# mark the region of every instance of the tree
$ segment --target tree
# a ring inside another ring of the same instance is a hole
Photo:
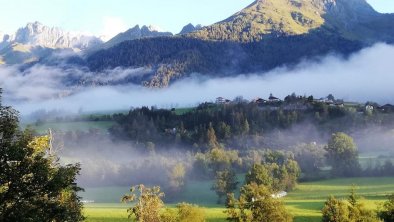
[[[335,101],[335,97],[331,94],[330,93],[327,97],[328,100]]]
[[[322,145],[318,145],[315,143],[311,143],[309,144],[300,144],[295,147],[295,160],[298,162],[301,169],[303,173],[307,174],[308,176],[311,175],[317,174],[320,170],[320,168],[324,166],[325,154],[324,146]]]
[[[216,179],[211,189],[215,191],[217,193],[218,197],[218,203],[221,203],[222,198],[228,194],[229,193],[233,192],[237,187],[238,183],[235,172],[232,170],[227,169],[223,171],[218,171],[216,175]]]
[[[359,200],[361,198],[356,195],[356,189],[354,185],[353,185],[350,193],[348,197],[347,201],[343,200],[339,200],[331,196],[326,202],[322,210],[323,216],[323,222],[380,222],[375,212],[366,208]]]
[[[387,201],[383,204],[382,208],[379,212],[378,214],[380,218],[381,219],[385,222],[390,222],[394,221],[394,194],[388,196],[388,201]]]
[[[342,201],[335,198],[335,197],[332,196],[328,198],[328,199],[325,203],[325,204],[322,210],[323,217],[322,221],[325,222],[350,222],[349,217],[349,211],[347,206],[345,202]]]
[[[160,218],[160,222],[205,222],[205,213],[203,209],[196,205],[194,205],[186,203],[181,203],[177,205],[176,209],[169,209],[167,208],[161,213]]]
[[[233,194],[228,194],[227,208],[226,213],[229,215],[228,220],[231,221],[247,222],[251,221],[260,222],[286,222],[293,221],[292,215],[289,215],[283,203],[278,199],[273,198],[270,189],[262,185],[258,185],[255,183],[244,185],[241,189],[241,194],[239,200],[235,199]]]
[[[259,185],[263,185],[268,187],[272,187],[273,181],[272,175],[271,174],[270,169],[267,168],[266,165],[258,164],[254,164],[247,174],[246,173],[245,180],[246,184],[248,184],[255,183]]]
[[[353,184],[351,188],[350,195],[348,197],[348,202],[349,202],[351,206],[357,206],[359,197],[357,196],[356,191],[356,186],[354,185]]]
[[[214,174],[212,175],[216,175],[216,172],[225,170],[230,168],[234,164],[240,164],[241,159],[239,158],[238,151],[232,150],[226,150],[222,148],[214,148],[205,154],[207,157],[209,164],[208,164],[210,169]]]
[[[178,222],[178,213],[175,209],[171,209],[167,208],[160,214],[160,222]]]
[[[185,166],[181,163],[178,163],[173,167],[169,173],[169,182],[170,188],[174,191],[178,191],[182,189],[184,185],[185,176],[186,172]]]
[[[127,203],[131,202],[136,204],[127,210],[129,214],[130,219],[134,214],[136,221],[141,222],[156,222],[160,221],[160,212],[164,206],[162,199],[164,197],[164,193],[160,191],[160,187],[156,186],[152,188],[146,187],[144,185],[140,185],[136,186],[132,186],[130,190],[130,194],[125,195],[122,199],[122,202]]]
[[[350,196],[349,194],[348,199],[349,207],[348,205],[349,211],[349,217],[350,221],[359,222],[379,222],[379,221],[375,212],[366,208],[363,203],[359,202],[360,198],[356,193],[356,187],[354,184],[351,188]]]
[[[216,134],[214,129],[212,125],[212,123],[210,123],[207,133],[207,140],[208,146],[210,149],[219,148],[221,147],[218,141],[217,140]]]
[[[231,126],[227,125],[225,122],[220,122],[217,128],[217,134],[220,139],[225,140],[230,139],[231,137]]]
[[[358,153],[357,148],[354,142],[352,137],[349,136],[344,133],[334,133],[328,143],[325,149],[327,152],[327,159],[332,167],[332,173],[336,176],[353,176],[358,174],[360,170],[360,166],[358,160]]]
[[[234,193],[229,193],[227,194],[226,207],[227,209],[223,212],[227,213],[228,217],[227,216],[227,221],[238,222],[247,222],[251,220],[251,215],[248,209],[249,205],[249,203],[245,200],[245,196],[241,195],[239,199],[236,199]]]
[[[204,210],[196,205],[194,205],[186,203],[182,203],[177,205],[179,222],[205,222],[205,214]]]
[[[275,163],[267,164],[254,164],[245,177],[246,184],[255,183],[259,185],[263,185],[269,188],[274,191],[291,190],[296,186],[299,177],[301,172],[297,162],[293,160],[287,160],[286,162],[280,165]]]
[[[80,221],[84,220],[82,213],[82,204],[77,192],[82,191],[75,182],[80,169],[79,164],[63,166],[59,162],[55,154],[51,151],[49,141],[49,136],[33,137],[29,130],[22,132],[18,130],[18,117],[16,111],[9,107],[2,107],[0,98],[0,221]]]
[[[242,123],[241,130],[241,134],[244,136],[249,134],[250,128],[249,123],[247,119],[244,119],[246,120]]]
[[[288,190],[292,190],[297,184],[297,181],[301,174],[301,170],[299,166],[297,161],[293,160],[288,160],[282,167],[282,174],[281,178],[284,189],[290,191]]]

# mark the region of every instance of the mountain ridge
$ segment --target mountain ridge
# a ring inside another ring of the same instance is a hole
[[[178,34],[181,35],[188,34],[189,33],[200,30],[201,28],[202,30],[202,25],[199,24],[195,26],[191,23],[188,24],[182,28],[181,32]]]
[[[70,32],[67,32],[57,27],[52,27],[46,26],[37,21],[33,23],[28,23],[25,27],[19,28],[16,33],[14,38],[12,41],[22,44],[30,45],[35,46],[40,46],[50,48],[72,48],[82,50],[86,49],[93,46],[101,43],[102,41],[98,38],[94,36],[89,36],[81,34],[74,34]]]
[[[252,73],[262,73],[278,67],[285,66],[291,67],[306,59],[315,59],[331,53],[345,56],[378,42],[394,43],[394,14],[382,14],[377,12],[364,0],[258,0],[228,18],[209,26],[196,30],[192,24],[185,25],[183,34],[174,35],[145,26],[136,26],[116,36],[104,45],[100,45],[91,51],[85,50],[83,55],[78,55],[70,59],[72,65],[78,65],[95,72],[99,72],[114,69],[119,67],[123,69],[145,68],[150,71],[143,76],[129,79],[124,81],[151,87],[167,87],[175,81],[197,73],[205,78],[218,77],[224,77]],[[33,62],[28,53],[33,50],[43,58],[34,61],[56,65],[62,63],[50,58],[45,59],[52,49],[44,48],[31,49],[22,44],[10,44],[8,49],[15,53],[15,57],[22,61]],[[0,49],[0,63],[7,63],[8,54],[3,53],[4,49]]]
[[[168,38],[156,38],[123,42],[111,48],[97,52],[86,59],[91,70],[100,70],[119,67],[128,68],[149,67],[154,70],[149,79],[141,84],[151,87],[166,87],[178,79],[197,73],[208,77],[219,76],[230,76],[242,73],[264,72],[280,66],[296,64],[305,59],[311,59],[331,53],[341,54],[345,56],[378,42],[394,43],[394,22],[392,14],[382,14],[377,12],[364,0],[258,0],[223,21],[214,24],[184,35]]]
[[[368,42],[387,39],[379,37],[376,34],[372,35],[368,23],[375,22],[386,15],[377,12],[364,0],[257,0],[239,12],[222,21],[206,27],[199,31],[189,34],[189,37],[211,40],[246,42],[262,40],[265,36],[274,35],[296,35],[305,34],[315,30],[323,30],[325,31],[334,30],[347,38]],[[390,27],[394,27],[391,23]]]
[[[166,36],[170,36],[174,35],[170,32],[162,32],[156,28],[152,26],[153,25],[147,26],[145,25],[141,27],[138,25],[134,26],[136,27],[131,28],[124,32],[120,33],[103,44],[100,48],[102,48],[106,49],[114,46],[124,41],[135,40],[135,39],[146,38],[159,37]]]
[[[83,51],[102,44],[102,40],[97,37],[75,33],[67,32],[60,28],[46,26],[37,21],[32,23],[28,23],[25,27],[19,28],[14,35],[10,35],[4,34],[1,42],[0,43],[0,56],[3,64],[22,64],[36,62],[42,58],[51,55],[51,52],[64,49],[71,50],[77,52]]]

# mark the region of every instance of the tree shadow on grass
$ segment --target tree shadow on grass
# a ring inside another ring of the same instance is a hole
[[[294,217],[294,222],[319,222],[323,219],[319,216],[298,216]]]

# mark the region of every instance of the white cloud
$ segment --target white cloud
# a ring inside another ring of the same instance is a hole
[[[126,23],[123,19],[118,17],[107,16],[103,18],[103,28],[100,35],[104,41],[108,41],[109,40],[118,34],[127,30],[128,28],[127,24]]]

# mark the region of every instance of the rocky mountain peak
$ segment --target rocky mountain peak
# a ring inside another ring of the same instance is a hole
[[[163,32],[161,28],[157,26],[153,25],[148,25],[150,26],[144,26],[140,29],[145,30],[147,30],[151,32]]]
[[[136,39],[147,38],[165,36],[171,36],[174,35],[170,32],[163,32],[159,30],[161,29],[152,25],[147,26],[145,25],[141,27],[137,25],[124,32],[119,34],[105,43],[102,47],[103,48],[109,48],[124,41],[134,40]]]
[[[182,35],[196,31],[201,29],[203,27],[199,24],[195,26],[191,23],[190,23],[188,24],[182,28],[181,32],[178,34]]]
[[[70,48],[82,50],[93,46],[101,43],[100,39],[96,37],[79,34],[75,34],[68,32],[56,27],[49,27],[44,25],[39,22],[35,22],[33,23],[28,23],[25,27],[18,29],[13,40],[15,42],[21,44],[36,46],[40,46],[50,48]]]

